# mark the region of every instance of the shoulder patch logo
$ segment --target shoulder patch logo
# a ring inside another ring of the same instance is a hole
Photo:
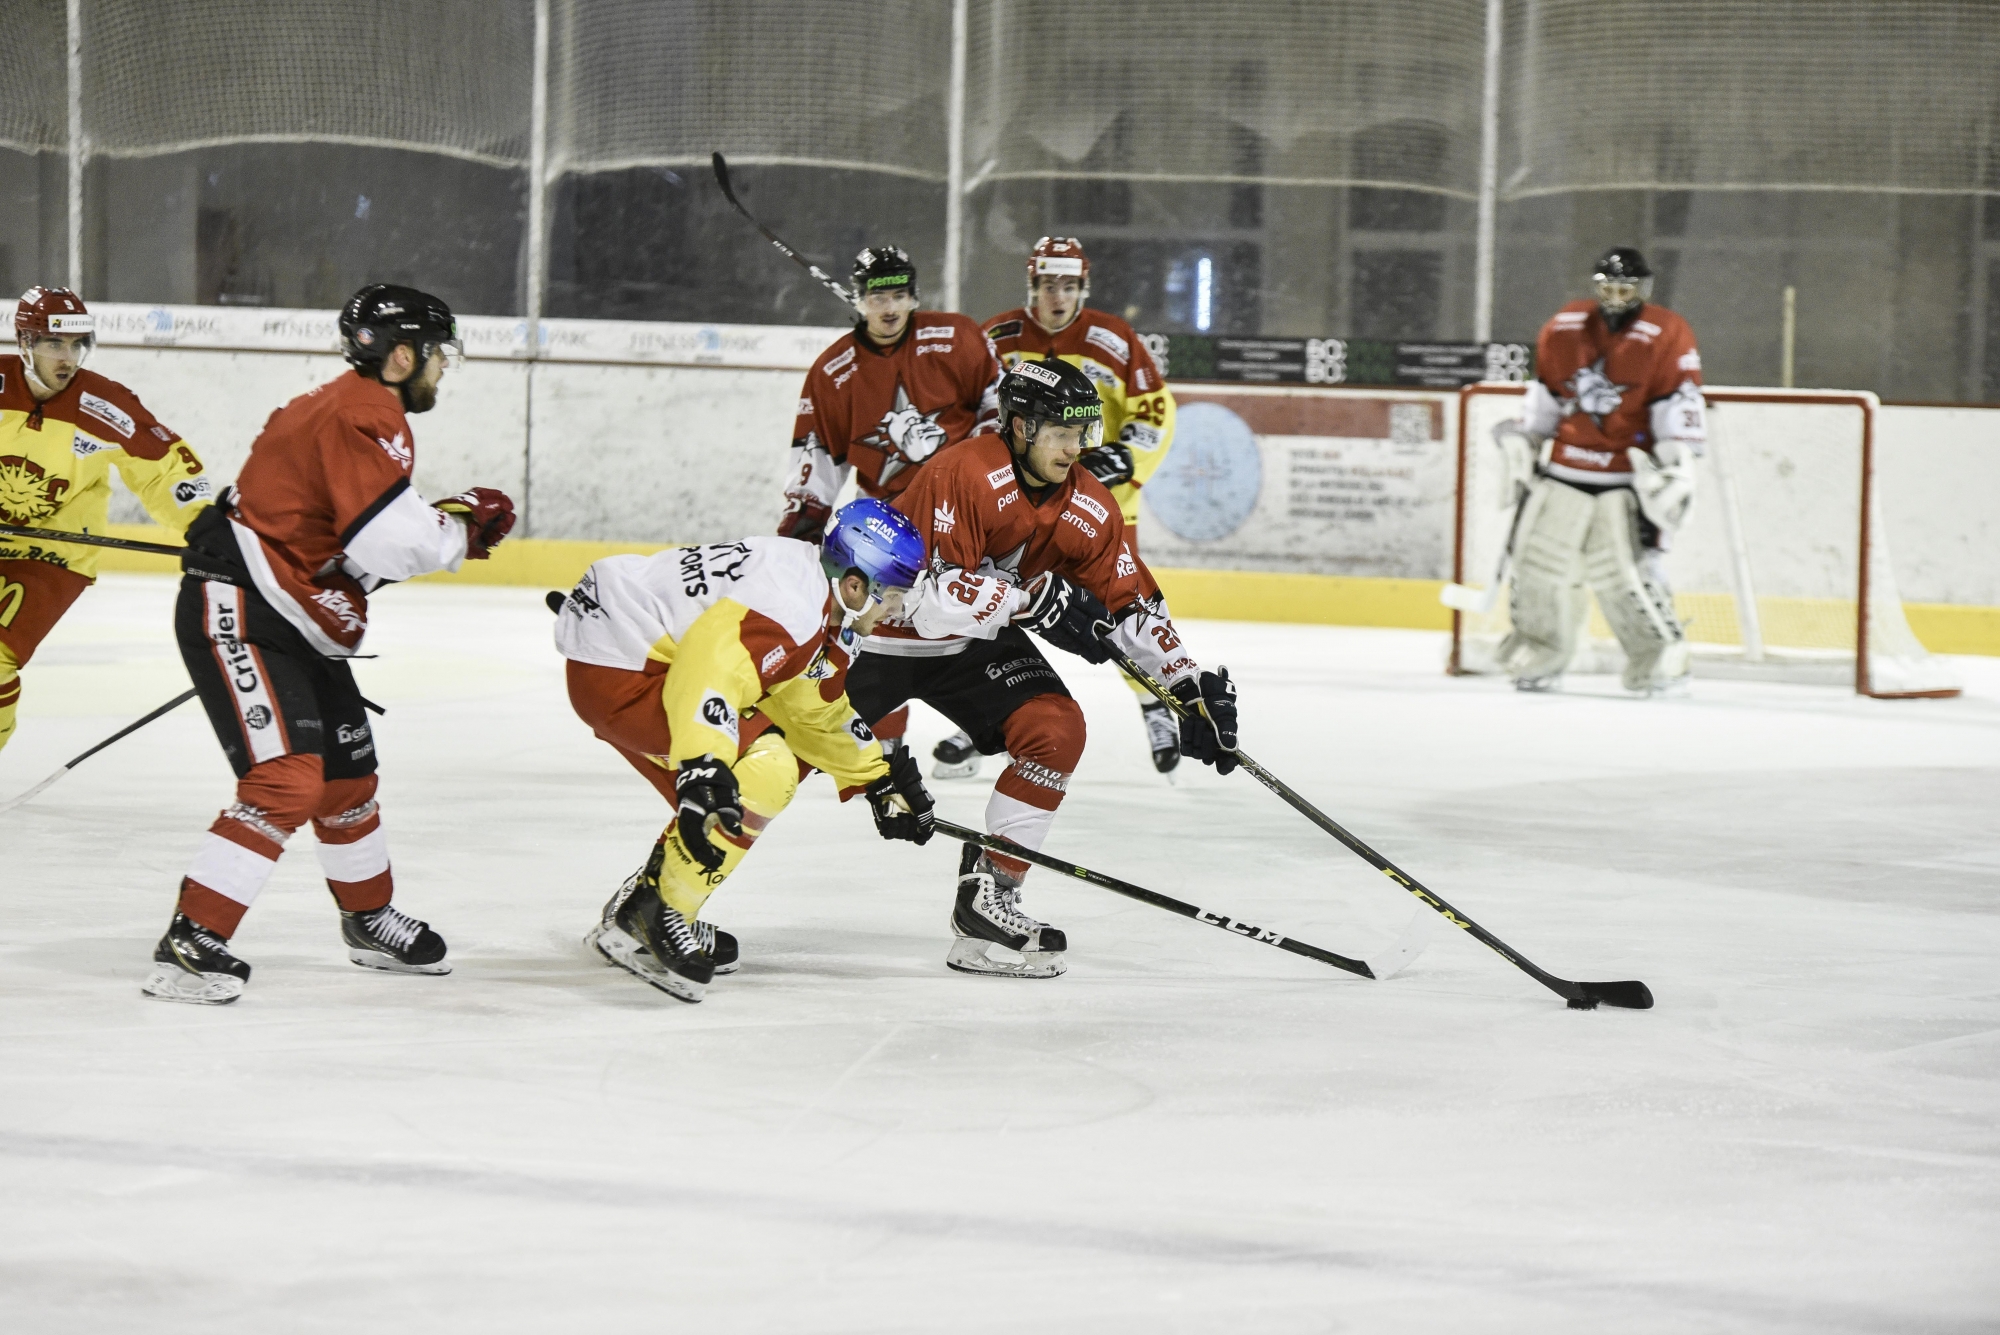
[[[1558,329],[1581,329],[1588,321],[1589,311],[1566,311],[1557,313],[1551,320],[1551,325]]]
[[[734,743],[739,739],[739,723],[735,709],[718,693],[711,690],[703,695],[698,706],[698,717],[703,724],[725,735]]]
[[[950,533],[955,529],[956,521],[955,510],[947,500],[934,507],[933,518],[934,533]]]
[[[951,339],[957,331],[950,325],[930,326],[920,327],[916,330],[915,337],[920,340],[927,339]]]
[[[759,664],[759,676],[767,675],[786,660],[789,651],[782,645],[777,645],[765,654]]]
[[[858,748],[863,749],[874,743],[876,739],[868,724],[857,715],[850,717],[845,728],[853,738]]]
[[[1079,491],[1072,494],[1070,501],[1077,508],[1091,515],[1101,522],[1108,522],[1108,512],[1104,506],[1088,495]]]
[[[856,352],[854,347],[850,346],[838,356],[823,364],[821,370],[823,374],[832,375],[855,360]]]
[[[401,466],[407,468],[411,466],[413,461],[413,451],[407,442],[405,434],[399,431],[391,441],[378,437],[377,442],[387,455]]]
[[[72,449],[75,456],[79,458],[86,458],[96,453],[117,448],[113,445],[96,439],[79,430],[74,433]]]
[[[1684,371],[1697,372],[1701,370],[1701,360],[1698,350],[1691,349],[1678,359],[1678,368]]]
[[[1130,362],[1130,345],[1127,340],[1102,325],[1092,325],[1085,334],[1085,344],[1095,345],[1111,355],[1117,361],[1122,364]]]
[[[1130,551],[1129,544],[1121,543],[1120,553],[1115,564],[1115,573],[1117,577],[1125,578],[1136,577],[1137,571],[1136,562]]]
[[[173,495],[177,505],[186,506],[198,500],[211,500],[213,496],[213,485],[211,479],[205,477],[178,482],[173,489]]]
[[[92,394],[84,393],[79,396],[81,409],[111,426],[128,439],[132,437],[136,428],[136,423],[132,417],[107,400]]]
[[[1023,330],[1023,322],[1019,320],[1008,320],[996,324],[985,330],[990,340],[996,340],[1019,337]]]
[[[1014,471],[1011,465],[993,470],[985,476],[991,489],[1000,490],[1014,483]]]
[[[810,416],[815,413],[813,402],[809,397],[802,397],[797,401],[796,416]]]

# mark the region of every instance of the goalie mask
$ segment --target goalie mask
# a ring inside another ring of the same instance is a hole
[[[1653,288],[1653,272],[1640,252],[1634,248],[1620,246],[1608,250],[1595,266],[1592,277],[1598,303],[1607,321],[1615,323],[1636,310],[1649,299]]]

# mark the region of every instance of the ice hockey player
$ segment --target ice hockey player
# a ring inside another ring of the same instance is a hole
[[[1028,359],[1055,357],[1080,368],[1097,387],[1104,409],[1103,441],[1078,462],[1110,490],[1124,517],[1126,541],[1138,552],[1139,491],[1166,457],[1174,435],[1175,402],[1145,344],[1125,319],[1087,307],[1091,262],[1076,237],[1042,237],[1027,260],[1027,305],[992,317],[984,326],[1006,368]],[[1171,773],[1179,761],[1178,730],[1172,713],[1139,684],[1128,680],[1139,702],[1156,769]],[[976,775],[981,758],[962,732],[939,743],[933,752],[938,778]]]
[[[368,594],[380,585],[486,558],[513,526],[513,504],[502,492],[478,487],[431,506],[411,488],[415,446],[407,416],[433,408],[441,376],[460,353],[455,321],[444,301],[409,287],[371,284],[348,299],[337,322],[349,372],[281,407],[267,420],[233,486],[189,528],[175,624],[183,658],[237,779],[235,801],[212,825],[180,886],[176,912],[156,951],[145,993],[163,999],[214,1004],[235,1001],[252,971],[229,951],[228,940],[270,876],[290,834],[311,820],[349,958],[355,965],[404,973],[448,974],[445,943],[437,932],[394,906],[390,861],[376,802],[376,746],[347,658],[358,655],[368,626]]]
[[[824,531],[822,546],[777,536],[600,559],[567,597],[551,593],[573,709],[678,810],[643,866],[614,894],[587,940],[604,958],[681,1001],[700,1002],[714,975],[736,970],[741,952],[734,937],[698,917],[712,892],[737,868],[763,830],[789,804],[803,775],[823,769],[840,785],[841,799],[865,795],[882,838],[926,843],[934,816],[914,757],[904,748],[889,758],[850,706],[843,688],[856,639],[897,608],[923,566],[923,543],[911,522],[884,502],[864,497],[843,507]]]
[[[1075,365],[1053,358],[1014,366],[1001,384],[1002,435],[978,437],[926,469],[896,503],[924,536],[929,565],[898,613],[864,641],[847,689],[862,718],[880,717],[911,699],[923,699],[968,733],[981,754],[1010,753],[987,806],[987,830],[1032,850],[1041,846],[1085,745],[1084,716],[1026,630],[1092,662],[1106,662],[1111,643],[1192,711],[1180,734],[1181,751],[1226,773],[1235,767],[1236,701],[1227,670],[1204,672],[1185,651],[1156,582],[1131,549],[1122,514],[1106,487],[1076,462],[1102,442],[1102,406],[1090,379]],[[949,966],[965,972],[1045,979],[1064,972],[1065,933],[1028,916],[1020,906],[1024,861],[968,848],[957,886]]]
[[[113,467],[158,523],[178,534],[213,500],[213,482],[188,442],[154,418],[128,388],[82,366],[95,342],[95,318],[69,289],[36,287],[21,295],[14,318],[19,355],[0,356],[0,523],[61,534],[101,533],[107,521]],[[100,549],[62,541],[0,536],[0,749],[13,735],[22,688],[20,670],[71,605],[95,580]]]
[[[920,309],[916,268],[903,249],[875,244],[858,253],[851,274],[858,315],[854,329],[830,345],[808,372],[798,405],[780,535],[817,542],[834,502],[852,472],[861,497],[892,499],[907,487],[925,463],[970,436],[996,429],[1000,365],[992,345],[975,322],[959,314]],[[900,747],[907,725],[907,712],[876,721],[881,742],[890,751]]]
[[[1694,461],[1706,447],[1706,417],[1700,359],[1691,329],[1681,316],[1649,301],[1654,275],[1637,249],[1615,246],[1598,261],[1593,274],[1596,298],[1569,302],[1542,329],[1521,418],[1495,430],[1520,486],[1507,491],[1522,498],[1513,545],[1512,629],[1499,658],[1522,691],[1554,690],[1574,654],[1589,607],[1588,586],[1625,652],[1624,686],[1635,693],[1656,694],[1684,687],[1690,668],[1688,644],[1674,607],[1663,559],[1694,498]]]

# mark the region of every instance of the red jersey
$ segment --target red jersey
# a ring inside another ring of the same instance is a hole
[[[1060,574],[1095,595],[1115,617],[1114,642],[1160,680],[1169,683],[1198,669],[1182,649],[1155,579],[1131,549],[1122,514],[1108,490],[1082,466],[1072,467],[1061,485],[1031,490],[1022,486],[1010,448],[998,435],[982,435],[927,466],[894,502],[924,536],[930,568],[906,598],[904,614],[863,641],[863,650],[920,657],[961,652],[970,638],[992,639],[1028,605],[1027,586],[1044,573]]]
[[[1677,313],[1649,302],[1613,333],[1594,299],[1570,301],[1542,328],[1537,345],[1537,382],[1530,385],[1523,421],[1530,433],[1555,437],[1547,472],[1560,479],[1590,483],[1622,483],[1632,478],[1626,449],[1636,446],[1651,451],[1661,439],[1678,439],[1699,453],[1706,440],[1705,405],[1700,393],[1701,363],[1690,326]]]
[[[920,310],[913,313],[902,340],[888,348],[878,347],[858,328],[832,344],[807,374],[797,412],[782,534],[815,539],[851,470],[864,496],[892,498],[909,485],[919,466],[939,452],[977,433],[997,431],[1000,364],[992,344],[974,321],[957,314]]]
[[[274,411],[253,446],[230,495],[230,521],[243,562],[258,592],[321,653],[334,658],[357,652],[367,628],[367,593],[381,584],[460,565],[466,555],[466,529],[461,522],[429,505],[410,487],[415,445],[397,390],[351,371]]]

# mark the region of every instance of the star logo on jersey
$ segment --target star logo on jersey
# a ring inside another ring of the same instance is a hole
[[[0,515],[11,524],[26,525],[54,514],[59,507],[61,497],[70,489],[71,483],[67,477],[50,477],[41,466],[22,456],[0,456]]]
[[[1623,393],[1632,386],[1614,384],[1604,372],[1604,358],[1600,357],[1592,365],[1579,369],[1565,385],[1570,392],[1571,411],[1584,411],[1601,429],[1605,418],[1616,412],[1622,402]]]
[[[946,431],[937,421],[944,408],[925,413],[914,408],[904,385],[898,380],[894,404],[882,417],[873,431],[855,443],[877,449],[887,455],[880,473],[880,483],[885,483],[904,467],[925,462],[945,443]]]
[[[410,466],[413,460],[413,451],[407,442],[405,433],[398,431],[392,440],[377,438],[377,443],[389,457],[404,467]]]

